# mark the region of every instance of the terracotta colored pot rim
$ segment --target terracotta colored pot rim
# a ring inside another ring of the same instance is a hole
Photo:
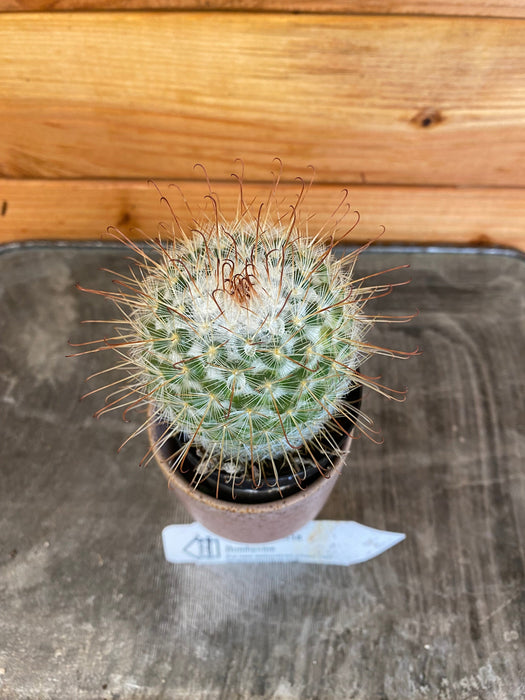
[[[225,501],[208,495],[198,490],[195,486],[191,486],[185,478],[179,473],[171,470],[166,458],[161,454],[161,450],[154,450],[156,460],[168,481],[168,486],[175,491],[181,491],[193,500],[214,510],[228,512],[234,510],[238,513],[260,514],[271,513],[290,507],[293,503],[298,503],[322,488],[324,483],[328,479],[339,476],[343,462],[350,448],[352,437],[348,436],[343,443],[340,454],[326,477],[320,474],[316,480],[301,491],[281,499],[262,503],[249,504]],[[148,428],[150,443],[154,445],[153,424],[151,421]]]

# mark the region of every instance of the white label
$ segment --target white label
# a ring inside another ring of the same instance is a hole
[[[375,557],[405,539],[405,534],[384,531],[371,528],[352,521],[330,521],[316,520],[309,523],[297,532],[285,538],[266,543],[256,544],[247,544],[236,542],[222,538],[210,532],[199,523],[171,525],[164,528],[162,534],[165,556],[169,563],[192,563],[205,564],[218,563],[295,562],[340,565],[346,566],[366,561]]]

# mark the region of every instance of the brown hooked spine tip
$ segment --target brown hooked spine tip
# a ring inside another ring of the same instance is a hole
[[[224,262],[223,265],[223,279],[222,290],[234,299],[238,303],[242,305],[248,304],[252,297],[258,296],[255,288],[256,278],[254,274],[250,271],[250,267],[254,272],[254,267],[251,262],[247,262],[241,273],[231,274],[227,277],[224,276]],[[229,261],[231,265],[231,272],[233,273],[234,264]]]

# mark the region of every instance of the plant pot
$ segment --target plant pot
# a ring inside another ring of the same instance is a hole
[[[325,474],[321,474],[315,466],[310,473],[306,473],[299,487],[292,475],[286,474],[279,479],[279,484],[264,485],[256,489],[247,485],[236,485],[233,498],[231,487],[218,489],[216,479],[201,483],[197,486],[192,482],[193,468],[200,460],[193,448],[189,451],[184,470],[171,470],[170,459],[179,445],[176,435],[155,451],[157,462],[168,480],[169,486],[194,519],[216,534],[231,540],[248,543],[267,542],[285,537],[298,530],[317,516],[327,500],[336,483],[350,449],[354,424],[351,420],[344,418],[345,428],[350,435],[344,435],[340,442],[341,454]],[[153,446],[166,429],[166,425],[159,421],[150,423],[149,432],[150,442]],[[351,392],[352,402],[358,412],[361,396],[361,386]],[[226,497],[217,498],[215,494],[219,489]]]

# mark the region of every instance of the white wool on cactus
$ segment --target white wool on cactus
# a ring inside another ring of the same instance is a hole
[[[124,358],[117,368],[128,372],[124,395],[98,411],[99,415],[120,405],[128,409],[150,403],[153,419],[160,419],[167,425],[161,443],[175,433],[183,435],[187,445],[174,456],[173,468],[182,465],[192,445],[204,455],[203,462],[209,470],[224,468],[228,473],[251,474],[255,482],[276,471],[275,459],[281,457],[294,471],[290,454],[299,454],[299,461],[312,460],[323,436],[335,455],[339,439],[325,429],[345,434],[342,418],[349,419],[365,432],[370,423],[346,398],[355,385],[365,385],[391,398],[402,399],[405,393],[388,389],[357,370],[372,353],[406,358],[414,354],[380,348],[364,341],[373,322],[393,320],[387,317],[367,316],[363,307],[371,300],[389,293],[394,285],[370,283],[378,273],[359,278],[353,274],[360,248],[341,258],[334,256],[335,236],[310,238],[299,220],[297,204],[288,218],[275,215],[270,206],[263,217],[261,204],[256,215],[244,203],[240,186],[240,213],[231,221],[222,216],[215,202],[215,217],[206,217],[188,232],[173,215],[178,235],[152,241],[146,250],[119,233],[119,237],[139,255],[136,270],[116,281],[126,292],[102,293],[116,303],[123,315],[115,337],[99,341]],[[411,319],[397,316],[396,322]]]
[[[328,249],[275,225],[262,230],[238,220],[221,229],[218,235],[205,230],[201,236],[167,246],[158,267],[151,268],[143,283],[143,304],[129,315],[133,333],[140,342],[131,348],[130,359],[141,372],[137,390],[152,398],[162,419],[209,452],[214,452],[235,463],[276,457],[309,441],[331,417],[344,411],[344,397],[358,377],[357,368],[369,352],[362,340],[370,322],[361,317],[362,306],[371,290],[354,286],[350,275]]]

